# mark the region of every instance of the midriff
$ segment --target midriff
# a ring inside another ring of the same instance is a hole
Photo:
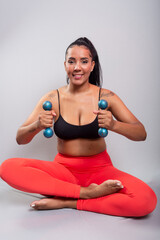
[[[98,154],[106,150],[106,144],[104,138],[88,139],[81,139],[65,140],[58,138],[58,144],[57,148],[59,153],[68,155],[73,156],[88,156]]]

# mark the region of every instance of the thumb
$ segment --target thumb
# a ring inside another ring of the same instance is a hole
[[[93,113],[95,114],[99,114],[101,112],[98,110],[94,110]]]
[[[52,110],[51,112],[53,116],[56,116],[56,113]]]

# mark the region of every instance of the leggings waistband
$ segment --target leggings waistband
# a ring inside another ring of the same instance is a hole
[[[112,165],[111,159],[106,150],[98,154],[90,156],[72,156],[66,155],[59,153],[56,156],[54,160],[54,162],[56,162],[66,166],[66,167],[73,168],[71,169],[76,168],[74,169],[80,168],[85,169],[89,168],[101,167],[109,165]]]

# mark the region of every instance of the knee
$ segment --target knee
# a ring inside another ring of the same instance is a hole
[[[4,180],[10,176],[12,172],[14,172],[15,167],[18,163],[18,159],[14,158],[11,158],[6,160],[1,164],[0,169],[0,177]]]
[[[157,199],[156,195],[153,190],[149,187],[148,186],[148,191],[144,191],[143,195],[140,196],[136,198],[135,199],[134,205],[134,209],[133,213],[135,217],[142,217],[147,215],[151,213],[156,207],[157,203]]]
[[[157,198],[155,192],[150,188],[147,194],[146,193],[146,197],[144,201],[145,215],[147,215],[154,211],[155,207],[156,209],[157,202]]]

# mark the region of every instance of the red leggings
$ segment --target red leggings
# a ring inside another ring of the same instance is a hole
[[[0,174],[1,178],[14,188],[27,192],[53,196],[60,196],[77,199],[77,209],[88,211],[119,216],[126,216],[137,217],[144,216],[150,213],[155,209],[157,201],[156,195],[153,191],[147,184],[135,177],[116,169],[112,164],[111,160],[107,152],[105,151],[101,153],[93,156],[81,157],[75,157],[63,155],[58,153],[53,162],[31,159],[17,158],[9,159],[3,162],[0,168]],[[81,186],[86,187],[92,183],[100,184],[109,179],[115,179],[121,181],[124,187],[119,192],[102,197],[90,199],[81,199],[79,198]]]

